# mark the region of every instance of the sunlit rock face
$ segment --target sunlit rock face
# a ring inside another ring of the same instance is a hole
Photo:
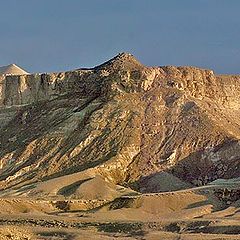
[[[220,178],[240,177],[240,156],[239,152],[240,122],[240,114],[239,110],[240,98],[240,76],[215,75],[213,71],[201,69],[194,67],[176,67],[172,66],[158,67],[147,67],[138,62],[131,54],[123,53],[105,63],[92,69],[80,69],[67,72],[43,74],[5,75],[0,76],[0,172],[1,188],[16,186],[82,171],[91,171],[91,175],[99,175],[116,183],[126,184],[141,189],[145,192],[154,191],[153,185],[149,186],[149,182],[161,179],[159,174],[164,171],[177,177],[188,184],[202,185]]]

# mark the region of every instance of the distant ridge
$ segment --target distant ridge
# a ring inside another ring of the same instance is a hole
[[[15,64],[11,64],[9,65],[0,67],[0,75],[24,75],[29,73],[27,72],[23,69]]]

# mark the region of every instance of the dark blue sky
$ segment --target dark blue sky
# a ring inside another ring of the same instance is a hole
[[[119,52],[126,51],[132,53],[143,63],[147,65],[191,65],[213,69],[218,73],[240,73],[240,0],[0,0],[0,25],[1,29],[0,42],[0,65],[5,65],[11,63],[16,63],[32,72],[44,72],[66,70],[82,67],[91,67],[109,59]]]

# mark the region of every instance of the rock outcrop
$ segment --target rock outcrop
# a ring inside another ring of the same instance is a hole
[[[123,53],[103,64],[91,69],[83,69],[67,72],[44,74],[30,74],[18,76],[2,76],[0,96],[0,172],[1,188],[18,187],[78,172],[91,172],[91,176],[99,175],[112,182],[129,186],[135,189],[142,189],[146,192],[148,188],[152,191],[158,180],[157,175],[163,171],[173,176],[171,178],[194,185],[204,185],[219,178],[239,177],[240,157],[239,151],[240,123],[239,117],[240,93],[240,76],[223,76],[215,75],[213,71],[191,67],[147,67],[138,62],[131,54]],[[149,186],[149,182],[153,182],[153,187]]]

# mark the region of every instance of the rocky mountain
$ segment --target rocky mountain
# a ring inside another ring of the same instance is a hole
[[[67,180],[69,185],[99,176],[105,181],[130,188],[135,191],[146,193],[167,191],[181,189],[188,187],[205,185],[217,179],[223,178],[227,179],[240,177],[240,146],[239,142],[240,132],[240,76],[216,75],[213,71],[191,67],[164,66],[160,67],[145,67],[129,53],[122,53],[102,65],[89,69],[80,69],[68,72],[41,74],[9,75],[2,77],[0,100],[0,189],[18,191],[18,194],[64,195],[63,182]],[[43,190],[41,186],[50,181],[56,183]],[[32,186],[30,189],[23,186]]]
[[[40,74],[4,74],[0,78],[0,239],[174,239],[239,239],[240,227],[240,143],[240,76],[226,75],[216,75],[213,71],[194,67],[177,67],[171,66],[145,67],[129,53],[122,53],[102,65],[89,69],[79,69],[67,72]]]

